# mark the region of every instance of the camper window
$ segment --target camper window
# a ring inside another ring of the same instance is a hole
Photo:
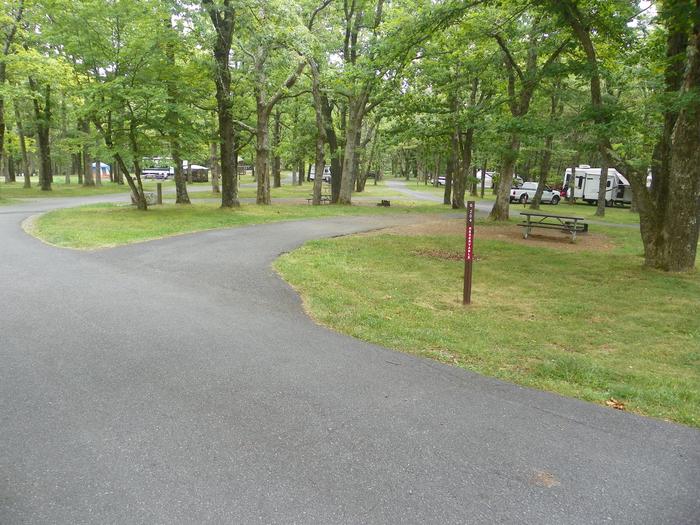
[[[577,186],[580,190],[583,186],[583,177],[578,177],[578,182]]]
[[[608,188],[610,188],[612,184],[612,181],[610,180],[608,180],[606,186]]]

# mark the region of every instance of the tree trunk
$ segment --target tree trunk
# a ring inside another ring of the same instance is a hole
[[[142,185],[141,173],[142,173],[140,162],[139,158],[134,158],[133,165],[134,163],[134,173],[136,181],[137,192],[136,193],[136,204],[138,209],[142,211],[147,211],[148,205]]]
[[[270,180],[269,157],[270,150],[269,139],[269,115],[265,104],[258,102],[257,107],[256,142],[256,156],[255,163],[256,169],[257,187],[256,204],[267,205],[271,204],[270,191]]]
[[[447,160],[444,194],[443,195],[443,205],[450,205],[452,198],[452,183],[454,172],[456,168],[457,162],[457,155],[454,147],[450,147],[450,154]]]
[[[0,165],[2,165],[3,158],[4,152],[4,147],[5,129],[6,127],[4,113],[4,99],[0,94]],[[4,88],[4,73],[0,73],[2,77],[2,83],[0,83],[0,89]],[[4,71],[5,66],[5,62],[0,62],[0,66]]]
[[[15,161],[14,157],[8,153],[7,158],[7,164],[8,178],[9,182],[13,183],[16,182]]]
[[[470,187],[470,194],[473,198],[478,196],[477,181],[477,173],[478,169],[476,163],[472,168],[472,173]]]
[[[171,150],[174,166],[174,177],[176,189],[176,204],[191,204],[187,189],[187,185],[183,168],[183,161],[180,155],[178,140],[173,140],[171,143]]]
[[[75,156],[75,166],[76,170],[75,173],[77,176],[79,186],[83,184],[83,168],[82,147],[79,153],[72,154]]]
[[[607,182],[608,178],[608,170],[607,153],[601,156],[601,171],[599,179],[599,183],[597,205],[595,216],[601,217],[605,216]]]
[[[315,175],[313,185],[313,199],[312,201],[313,205],[320,205],[322,192],[323,176],[325,165],[324,149],[325,145],[323,137],[320,133],[317,133],[315,155]]]
[[[580,154],[577,152],[573,163],[571,167],[571,176],[569,180],[567,192],[567,196],[568,202],[572,206],[575,202],[575,197],[576,175],[576,169],[579,163],[580,158]]]
[[[101,186],[102,184],[102,179],[101,162],[99,158],[95,158],[95,182],[96,186]]]
[[[123,185],[124,183],[124,178],[119,163],[115,161],[114,160],[112,164],[114,171],[115,179],[117,183],[118,184]]]
[[[89,122],[86,120],[80,122],[80,129],[85,134],[84,141],[82,148],[83,179],[83,186],[90,187],[95,185],[92,169],[92,164],[87,143],[87,135],[89,135],[90,129]]]
[[[168,126],[169,142],[174,165],[174,176],[176,191],[176,204],[190,204],[190,200],[183,172],[183,163],[181,155],[181,146],[178,134],[180,126],[180,119],[178,113],[175,108],[179,98],[177,81],[172,74],[166,81],[168,104],[168,108],[166,112],[165,119]],[[178,33],[174,25],[174,21],[169,14],[164,17],[165,32],[170,35],[171,40],[166,40],[166,56],[168,61],[168,65],[172,68],[176,67],[175,47],[172,39],[177,37]],[[188,162],[188,167],[192,164]]]
[[[362,176],[358,178],[356,192],[364,192],[366,184],[367,178],[368,178],[373,166],[378,142],[377,139],[377,134],[375,133],[374,139],[371,146],[370,151],[365,170],[363,170]],[[378,169],[374,174],[374,183],[376,186],[378,175]]]
[[[136,122],[132,114],[129,123],[129,139],[130,151],[134,168],[134,175],[135,181],[129,180],[131,187],[137,190],[133,194],[138,210],[147,211],[148,205],[143,188],[142,181],[142,176],[141,161],[142,155],[138,144],[137,137]],[[123,165],[125,173],[127,173],[126,169]]]
[[[279,154],[279,149],[281,137],[281,112],[276,108],[274,116],[273,139],[273,161],[272,166],[274,186],[276,188],[281,187],[281,158]]]
[[[487,160],[485,157],[484,159],[481,170],[481,175],[480,194],[480,198],[483,199],[484,198],[485,188],[485,182],[487,166]]]
[[[221,159],[222,199],[221,207],[239,207],[238,190],[238,174],[236,169],[237,159],[233,159],[236,152],[230,87],[231,81],[229,60],[235,17],[235,10],[229,0],[225,0],[221,6],[214,4],[213,0],[203,0],[202,4],[206,8],[216,32],[216,40],[213,53],[216,65],[215,80]]]
[[[433,179],[433,187],[437,188],[439,184],[439,179],[441,168],[441,155],[439,152],[436,156],[435,161],[435,173]]]
[[[510,192],[512,184],[515,164],[518,156],[520,145],[520,139],[518,133],[512,133],[510,139],[509,150],[505,153],[503,162],[501,175],[498,182],[497,197],[489,216],[492,219],[498,221],[507,221],[509,218],[509,206]]]
[[[549,135],[545,139],[544,147],[540,162],[540,166],[537,189],[529,209],[537,210],[540,209],[541,199],[548,176],[550,170],[553,139],[553,135]]]
[[[211,178],[212,192],[215,194],[220,194],[219,175],[219,168],[218,149],[216,143],[212,142],[210,145],[210,164]]]
[[[354,165],[353,164],[351,187],[351,191],[353,191],[358,183],[358,181],[361,177],[360,168],[361,163],[361,159],[363,152],[363,147],[361,134],[362,130],[359,126],[356,131]]]
[[[321,205],[321,199],[323,176],[325,165],[325,144],[327,140],[327,129],[323,107],[323,101],[320,84],[320,77],[317,64],[314,59],[310,58],[309,63],[312,74],[312,95],[314,104],[316,128],[315,168],[315,177],[313,187],[313,205]],[[301,165],[299,175],[300,179],[303,178],[303,165]]]
[[[346,143],[344,153],[344,158],[340,191],[338,203],[347,205],[351,204],[351,195],[354,182],[356,166],[357,166],[356,159],[358,145],[358,138],[362,123],[362,113],[364,108],[363,97],[356,97],[351,100],[346,130]]]
[[[17,127],[21,159],[21,166],[24,176],[24,188],[31,188],[30,170],[28,156],[27,152],[25,135],[20,113],[15,100],[14,108]]]
[[[303,183],[305,176],[305,162],[302,158],[299,162],[299,171],[298,184],[300,187]]]
[[[551,167],[551,163],[553,139],[553,134],[546,135],[544,146],[541,157],[538,181],[538,186],[534,197],[530,207],[532,209],[539,209],[543,192]],[[563,108],[559,103],[559,95],[558,91],[562,88],[558,82],[550,98],[550,125],[554,127],[554,122],[557,117],[557,114],[561,115]]]
[[[33,78],[29,77],[29,83],[33,93],[32,98],[36,122],[36,129],[37,141],[39,149],[40,171],[40,187],[42,191],[51,191],[52,170],[50,147],[51,98],[50,85],[47,84],[44,89],[44,93],[43,108],[40,103],[36,83]]]
[[[609,119],[604,109],[604,104],[602,96],[600,72],[598,64],[597,53],[591,37],[591,30],[583,24],[583,16],[577,4],[571,0],[557,1],[556,6],[570,25],[573,31],[585,53],[590,74],[590,89],[594,123],[598,129],[596,131],[599,137],[597,141],[597,148],[601,156],[603,166],[607,168],[610,164],[608,151],[610,147],[610,140],[604,129]],[[607,181],[601,175],[598,197],[598,205],[595,216],[604,216],[605,212],[604,192],[602,191]]]
[[[453,173],[452,208],[462,210],[465,206],[465,197],[467,178],[471,162],[471,156],[474,128],[469,128],[464,134],[460,134],[458,127],[454,133],[452,141],[452,146],[456,151],[456,155],[458,159]]]
[[[661,158],[667,155],[667,160],[663,161],[668,167],[668,175],[665,180],[652,180],[653,205],[649,203],[649,198],[639,200],[640,210],[640,225],[645,247],[645,265],[668,271],[692,271],[695,267],[700,219],[700,100],[696,97],[691,99],[675,118],[667,114],[667,120],[675,120],[670,137],[670,146],[667,152],[663,152]],[[693,27],[689,41],[686,72],[680,90],[684,95],[700,89],[700,22]],[[668,56],[673,57],[677,56],[674,40],[683,40],[670,30]],[[667,85],[671,91],[677,81],[673,71],[667,71]],[[647,190],[642,182],[646,177],[642,174],[637,178],[638,192]],[[684,12],[672,1],[668,6],[672,14]],[[677,25],[683,27],[682,22]]]

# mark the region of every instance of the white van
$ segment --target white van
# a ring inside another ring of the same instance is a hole
[[[563,183],[567,190],[567,197],[571,197],[572,190],[574,198],[580,199],[590,204],[597,204],[599,184],[601,173],[601,168],[592,168],[586,165],[582,165],[574,169],[575,171],[572,184],[571,167],[565,171]],[[607,206],[612,206],[616,204],[630,204],[632,199],[630,184],[625,177],[613,168],[609,168],[607,177],[605,201]]]

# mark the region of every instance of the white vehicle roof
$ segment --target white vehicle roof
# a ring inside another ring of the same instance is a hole
[[[576,173],[579,174],[582,172],[587,175],[600,176],[602,168],[593,168],[581,166],[576,168]],[[623,185],[629,185],[629,181],[621,174],[613,168],[608,168],[608,176],[612,176],[616,175],[619,179]],[[567,168],[566,174],[571,174],[571,168]]]

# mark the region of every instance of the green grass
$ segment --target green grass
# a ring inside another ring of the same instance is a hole
[[[321,323],[339,331],[381,345],[450,363],[511,382],[603,404],[611,398],[622,401],[629,411],[700,427],[700,275],[666,274],[641,268],[639,233],[610,228],[605,231],[616,247],[609,251],[563,251],[477,237],[472,307],[461,306],[463,262],[442,257],[461,255],[464,242],[462,236],[357,236],[311,242],[275,262],[279,272],[300,291],[311,314]],[[500,228],[499,224],[481,224],[481,228]]]
[[[56,177],[51,191],[42,191],[39,186],[37,181],[32,178],[32,187],[28,189],[23,188],[23,180],[12,183],[0,183],[0,199],[5,199],[8,203],[15,199],[38,198],[74,197],[120,193],[128,193],[128,186],[104,181],[101,186],[89,187],[84,187],[76,183],[69,184],[65,184],[63,177]],[[78,178],[72,177],[72,180],[77,181]]]
[[[171,205],[153,206],[145,213],[130,206],[107,204],[94,205],[56,210],[40,216],[31,227],[31,233],[44,241],[58,246],[85,249],[107,247],[211,229],[288,220],[295,220],[344,215],[375,215],[409,213],[439,213],[446,210],[432,204],[403,202],[399,205],[386,208],[371,206],[332,206],[284,205],[262,206],[244,204],[238,209],[220,209],[217,204],[195,204],[187,206]]]
[[[287,184],[279,188],[271,188],[271,199],[305,199],[309,197],[313,190],[313,182],[305,182],[302,186]],[[352,194],[353,198],[360,197],[373,197],[377,198],[394,197],[402,196],[402,193],[387,187],[382,182],[375,186],[371,182],[365,186],[365,192],[356,193]],[[192,190],[189,194],[191,200],[200,199],[205,199],[220,198],[220,194],[216,194],[210,191],[201,192]],[[239,198],[243,199],[256,197],[256,188],[246,187],[239,188]],[[330,193],[330,186],[324,183],[322,193]],[[246,177],[241,181],[247,183],[251,182],[250,177]]]

